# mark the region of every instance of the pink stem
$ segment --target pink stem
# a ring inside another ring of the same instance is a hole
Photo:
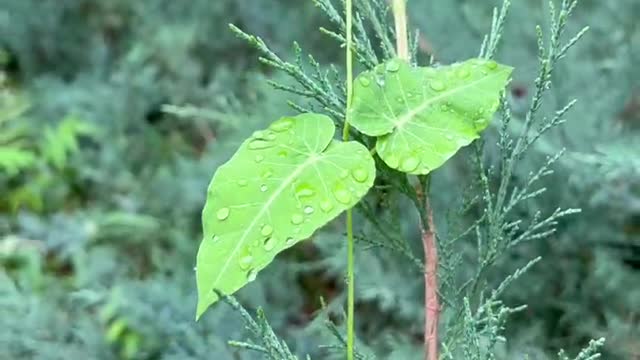
[[[425,255],[425,269],[424,273],[425,281],[425,330],[424,334],[425,356],[425,360],[438,360],[438,324],[440,307],[437,290],[438,288],[437,269],[438,265],[438,258],[435,234],[435,228],[433,220],[432,212],[427,199],[426,204],[428,226],[425,228],[424,223],[422,226],[422,238]]]

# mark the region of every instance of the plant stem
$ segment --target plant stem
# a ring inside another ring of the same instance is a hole
[[[347,316],[347,360],[354,360],[354,326],[355,286],[354,263],[354,244],[353,231],[352,210],[348,209],[346,213],[347,249],[347,277],[348,293]],[[350,121],[350,109],[352,105],[353,93],[353,70],[352,37],[352,15],[353,7],[352,0],[346,0],[345,6],[346,8],[346,46],[347,92],[347,106],[344,126],[343,131],[343,141],[349,141]]]
[[[430,183],[427,177],[426,180],[418,185],[417,193],[422,199],[422,205],[424,208],[424,215],[421,221],[421,232],[424,252],[425,266],[424,274],[425,282],[425,317],[424,334],[425,360],[438,360],[438,328],[440,305],[439,307],[437,270],[438,266],[438,257],[435,230],[432,211],[428,197]],[[408,41],[406,6],[406,0],[393,0],[393,6],[396,34],[396,51],[399,58],[410,61]]]
[[[395,25],[396,37],[396,52],[398,57],[405,60],[409,61],[409,54],[408,35],[407,28],[406,5],[406,0],[393,0],[393,9]]]
[[[438,341],[438,328],[440,308],[438,293],[438,279],[437,275],[438,265],[438,256],[436,236],[436,230],[431,206],[429,202],[428,196],[430,185],[430,176],[419,176],[419,182],[416,186],[416,204],[419,208],[421,223],[420,222],[425,264],[424,270],[425,288],[425,303],[424,308],[425,314],[424,325],[424,348],[426,360],[439,360]]]
[[[425,360],[438,360],[438,324],[440,307],[437,290],[438,286],[437,270],[438,264],[438,257],[435,232],[435,227],[432,212],[426,192],[424,193],[424,202],[426,210],[427,222],[426,227],[423,219],[422,230],[421,228],[425,260],[425,269],[424,273],[425,281],[425,326],[424,330]]]

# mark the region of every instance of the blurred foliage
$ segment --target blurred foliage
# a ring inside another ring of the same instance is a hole
[[[197,323],[192,319],[196,299],[193,266],[200,235],[200,216],[210,176],[252,130],[291,110],[286,106],[290,96],[269,88],[264,76],[286,84],[288,80],[257,61],[257,52],[227,29],[228,22],[260,36],[282,57],[295,61],[292,41],[297,40],[322,63],[341,63],[342,50],[317,29],[328,24],[310,1],[286,0],[138,0],[0,0],[0,62],[2,81],[0,115],[0,359],[259,359],[258,354],[228,346],[227,340],[248,338],[240,315],[220,303]],[[592,30],[561,64],[542,111],[550,116],[573,97],[580,99],[563,126],[548,133],[522,161],[512,180],[522,184],[546,157],[566,147],[568,155],[553,167],[554,174],[544,180],[545,194],[517,210],[525,217],[554,211],[556,206],[583,208],[583,213],[562,220],[556,233],[546,239],[527,243],[511,251],[488,276],[495,284],[537,255],[543,258],[501,296],[506,305],[529,305],[507,323],[508,341],[499,345],[502,359],[553,359],[561,347],[574,355],[593,338],[607,337],[603,359],[632,359],[640,356],[640,183],[638,131],[640,124],[640,25],[640,3],[635,0],[604,1],[582,0],[568,32],[575,33],[580,25],[589,24]],[[340,225],[336,224],[282,255],[253,283],[239,293],[238,299],[251,313],[261,305],[271,325],[296,354],[326,359],[336,352],[318,345],[334,342],[334,334],[323,324],[327,318],[342,321],[344,250]],[[394,253],[360,248],[357,254],[357,316],[361,352],[389,359],[421,359],[423,279],[404,258]],[[411,23],[422,31],[417,54],[422,64],[431,56],[444,63],[475,56],[497,1],[449,0],[410,0]],[[529,103],[536,66],[535,23],[546,25],[547,1],[515,1],[497,59],[517,67],[509,96],[514,118],[511,131],[516,132]],[[444,213],[460,200],[470,171],[461,158],[438,172],[433,181],[434,207]],[[401,230],[418,247],[417,214],[400,214],[405,221]],[[487,154],[486,163],[498,164],[500,154]],[[496,143],[498,128],[485,141]],[[387,198],[402,208],[403,199]],[[328,301],[323,310],[320,295]]]

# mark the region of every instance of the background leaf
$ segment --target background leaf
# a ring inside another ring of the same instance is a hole
[[[500,95],[510,76],[512,68],[489,61],[474,59],[462,63],[438,67],[413,67],[401,60],[394,59],[358,76],[355,83],[352,125],[365,134],[372,136],[380,136],[376,144],[376,151],[389,167],[413,174],[426,174],[440,166],[462,147],[467,145],[479,136],[479,132],[486,128],[492,115],[497,108]]]
[[[375,176],[375,165],[370,153],[362,144],[355,142],[341,142],[334,140],[335,127],[332,120],[325,115],[304,114],[299,116],[281,118],[264,131],[258,131],[243,143],[232,159],[218,169],[209,187],[207,200],[203,213],[204,238],[199,249],[196,268],[199,298],[197,316],[218,299],[214,289],[229,295],[254,279],[259,271],[268,265],[279,252],[310,236],[319,228],[359,201],[373,184]]]

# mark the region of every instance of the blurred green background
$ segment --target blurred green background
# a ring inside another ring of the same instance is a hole
[[[293,59],[293,40],[324,65],[335,64],[341,72],[343,52],[334,41],[316,30],[331,23],[307,0],[0,0],[0,349],[0,359],[253,359],[257,356],[228,346],[226,341],[245,338],[241,317],[224,304],[215,305],[198,324],[194,322],[195,295],[194,260],[201,234],[200,216],[208,183],[215,170],[248,134],[285,114],[296,113],[286,105],[290,97],[269,87],[265,79],[289,80],[258,62],[256,51],[228,31],[228,22],[262,37],[282,58]],[[502,260],[490,278],[498,281],[528,259],[541,255],[544,259],[505,294],[506,304],[528,303],[529,308],[509,321],[501,359],[548,359],[562,347],[575,352],[592,338],[607,337],[604,359],[640,359],[640,21],[640,0],[583,0],[569,27],[570,34],[589,24],[591,31],[560,65],[546,103],[548,114],[574,97],[580,100],[565,125],[544,137],[522,163],[515,181],[525,181],[528,172],[564,147],[568,151],[546,181],[547,193],[522,210],[523,216],[560,207],[582,207],[582,213],[563,220],[552,237],[519,247]],[[316,359],[331,358],[318,345],[330,342],[321,320],[315,318],[320,296],[338,305],[343,297],[344,248],[339,224],[333,224],[309,241],[281,255],[258,279],[238,293],[239,300],[251,311],[262,305],[276,331],[300,354],[310,353]],[[358,332],[361,340],[384,359],[421,359],[422,278],[391,254],[360,248],[358,252]],[[458,0],[410,0],[410,24],[421,31],[420,60],[424,64],[432,53],[443,64],[475,56],[498,1]],[[526,110],[536,70],[535,24],[547,27],[548,1],[516,0],[512,8],[497,60],[517,67],[508,92],[515,116]],[[445,210],[449,202],[461,196],[464,158],[435,174],[435,206]]]

